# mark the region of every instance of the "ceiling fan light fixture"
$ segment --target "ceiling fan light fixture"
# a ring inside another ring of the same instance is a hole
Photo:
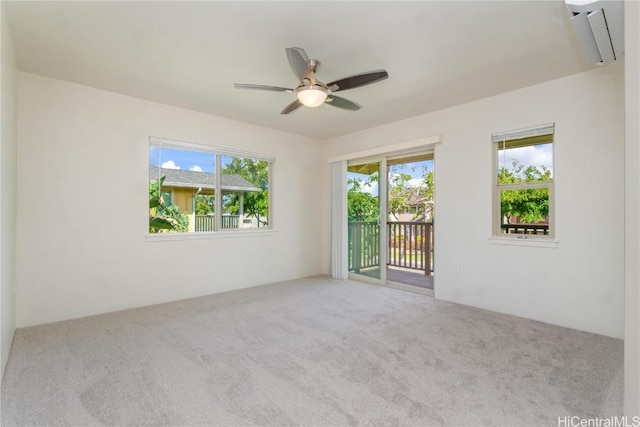
[[[296,89],[297,96],[300,102],[304,105],[308,107],[318,107],[324,103],[328,95],[328,90],[320,85],[313,85],[309,86],[301,86]]]

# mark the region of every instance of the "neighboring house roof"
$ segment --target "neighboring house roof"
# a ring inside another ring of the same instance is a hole
[[[190,188],[215,189],[215,174],[202,172],[178,169],[168,169],[149,166],[149,177],[150,181],[155,181],[160,176],[165,176],[163,186]],[[263,191],[252,184],[244,178],[238,175],[225,174],[221,174],[221,189],[226,190],[256,192]]]

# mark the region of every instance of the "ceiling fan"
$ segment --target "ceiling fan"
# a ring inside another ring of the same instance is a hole
[[[384,70],[379,70],[363,73],[348,77],[326,84],[316,79],[315,74],[320,64],[318,60],[309,59],[304,50],[296,47],[286,48],[287,58],[292,69],[297,78],[300,79],[300,83],[295,89],[265,85],[245,84],[234,83],[235,88],[295,93],[298,98],[282,109],[281,114],[289,114],[296,110],[303,105],[309,107],[317,107],[325,103],[335,107],[353,111],[359,110],[363,107],[354,102],[332,94],[336,92],[356,88],[380,81],[388,78],[388,73]]]

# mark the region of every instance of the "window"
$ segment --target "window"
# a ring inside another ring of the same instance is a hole
[[[274,158],[257,154],[239,152],[234,150],[202,146],[150,137],[149,154],[149,233],[195,233],[239,230],[271,227],[271,208],[269,194]]]
[[[171,191],[167,191],[163,189],[162,194],[163,203],[168,206],[173,204],[173,192]]]
[[[553,209],[554,204],[553,149],[554,123],[530,128],[492,134],[496,166],[494,176],[494,199],[493,232],[494,236],[525,238],[532,237],[550,238],[554,236]]]

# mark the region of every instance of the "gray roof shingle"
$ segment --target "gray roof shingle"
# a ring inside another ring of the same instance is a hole
[[[160,176],[165,175],[164,186],[193,188],[215,189],[215,174],[209,173],[178,169],[168,169],[149,166],[149,181],[155,181]],[[221,174],[221,189],[226,190],[257,192],[263,191],[252,184],[244,178],[238,175]]]

